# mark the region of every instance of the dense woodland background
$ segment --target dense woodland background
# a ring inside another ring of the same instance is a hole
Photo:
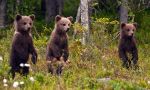
[[[85,90],[145,90],[150,89],[150,21],[150,0],[80,0],[17,0],[0,0],[0,89],[12,90],[16,89],[20,90]],[[34,14],[36,17],[32,31],[33,36],[34,40],[34,44],[38,52],[38,61],[37,65],[34,65],[29,61],[31,65],[30,70],[30,75],[27,77],[22,77],[18,74],[16,78],[13,80],[8,76],[9,64],[8,65],[9,59],[10,48],[14,31],[13,26],[13,22],[16,14],[27,15]],[[64,16],[73,16],[74,18],[73,24],[71,29],[68,34],[69,34],[69,47],[70,53],[69,60],[72,62],[66,66],[62,76],[58,77],[47,73],[47,69],[45,57],[45,52],[47,43],[52,30],[54,26],[54,18],[57,14]],[[138,27],[135,36],[136,36],[139,53],[139,59],[138,63],[140,67],[139,70],[127,70],[121,67],[121,62],[118,57],[118,44],[120,25],[123,22],[127,22],[131,23],[138,22]],[[15,88],[12,86],[15,81],[19,82],[23,81],[24,83]],[[8,80],[7,85],[2,82],[5,77]],[[36,80],[29,80],[31,76]]]

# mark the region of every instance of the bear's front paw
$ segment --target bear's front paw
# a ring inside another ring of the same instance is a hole
[[[66,64],[68,64],[72,62],[68,59],[66,62]]]
[[[37,60],[37,54],[33,53],[31,59],[33,64],[36,64]]]

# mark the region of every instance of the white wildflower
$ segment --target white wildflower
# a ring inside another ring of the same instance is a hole
[[[146,82],[149,84],[150,84],[150,81]]]
[[[106,68],[103,68],[103,71],[106,71]]]
[[[13,85],[14,88],[18,87],[19,83],[20,82],[14,82]]]
[[[82,39],[79,39],[80,42],[82,42]]]
[[[28,63],[24,64],[24,66],[29,67],[30,67],[30,64],[26,64]]]
[[[4,86],[5,87],[7,87],[9,85],[5,83]]]
[[[101,78],[96,80],[99,82],[107,82],[111,80],[110,78]]]
[[[20,85],[23,85],[25,83],[22,81],[21,80]]]
[[[1,55],[0,57],[0,61],[3,61],[3,59]]]
[[[102,59],[105,59],[107,57],[104,55],[103,54]]]
[[[30,79],[33,83],[34,79],[33,76],[32,78],[31,76]]]
[[[24,67],[25,65],[22,63],[20,63],[20,67]]]
[[[3,79],[3,83],[7,83],[7,79]]]

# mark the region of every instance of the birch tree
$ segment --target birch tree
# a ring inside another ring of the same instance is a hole
[[[127,5],[128,1],[126,0],[121,0],[121,4],[119,8],[119,13],[120,19],[120,23],[127,23],[128,21],[128,12]]]
[[[90,32],[90,28],[89,24],[90,26],[89,21],[89,0],[81,0],[80,2],[80,6],[81,20],[81,24],[84,28],[85,30],[83,32],[82,44],[85,45],[88,41],[89,36]]]
[[[0,28],[4,28],[6,24],[6,4],[7,0],[0,0]]]

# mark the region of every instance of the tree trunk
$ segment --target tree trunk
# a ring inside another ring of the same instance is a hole
[[[45,11],[46,9],[45,18],[46,22],[49,23],[55,16],[59,14],[60,16],[62,13],[63,9],[63,5],[64,1],[62,0],[45,0]],[[43,1],[43,3],[44,3],[44,2]]]
[[[80,23],[81,19],[80,6],[81,5],[79,5],[76,17],[75,23]],[[75,39],[77,34],[77,30],[75,28],[73,36],[74,40]]]
[[[7,0],[0,0],[0,28],[4,28],[6,25],[6,4]]]
[[[88,0],[81,0],[80,3],[81,5],[80,6],[81,20],[81,24],[84,28],[85,29],[83,33],[82,44],[85,45],[88,41],[89,36],[90,32],[89,21],[89,5]]]
[[[80,22],[81,16],[80,9],[80,5],[79,5],[76,17],[76,21],[74,22],[79,23]]]
[[[122,0],[122,2],[119,8],[119,12],[120,20],[120,24],[123,23],[127,23],[128,21],[128,12],[127,5],[128,1],[126,0]],[[121,32],[121,28],[120,26],[120,30]]]
[[[57,6],[58,10],[58,14],[61,15],[63,11],[64,4],[64,0],[56,0],[57,2],[58,8]]]
[[[128,1],[126,0],[122,0],[122,2],[119,8],[119,13],[120,19],[120,23],[127,23],[128,21],[128,12],[127,5]]]
[[[42,16],[46,16],[46,0],[41,0],[41,10]]]

